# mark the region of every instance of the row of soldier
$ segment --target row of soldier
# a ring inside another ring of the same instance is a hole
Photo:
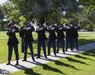
[[[43,49],[44,56],[47,60],[46,47],[46,42],[48,42],[48,54],[49,56],[51,52],[50,51],[51,47],[53,47],[53,50],[55,57],[57,52],[58,54],[59,50],[61,44],[62,48],[63,55],[64,53],[65,55],[65,51],[67,51],[68,46],[70,45],[70,48],[73,52],[74,46],[75,44],[76,46],[77,51],[78,49],[78,33],[77,29],[79,29],[79,27],[76,23],[68,24],[70,25],[53,24],[49,26],[47,25],[46,27],[45,23],[41,22],[40,24],[39,22],[39,27],[35,29],[33,25],[34,24],[32,24],[29,22],[25,22],[24,24],[23,22],[23,26],[19,29],[21,30],[16,29],[16,27],[14,27],[12,23],[9,23],[7,29],[8,27],[7,32],[8,37],[9,35],[8,44],[8,61],[7,65],[10,65],[11,63],[12,53],[13,47],[15,52],[16,58],[16,65],[20,64],[19,63],[18,59],[19,61],[18,45],[19,42],[18,41],[15,34],[17,32],[19,32],[21,39],[21,44],[22,52],[24,52],[24,57],[23,61],[27,61],[27,53],[28,47],[29,47],[31,54],[32,60],[35,61],[33,47],[33,41],[34,41],[32,33],[34,31],[38,34],[37,47],[37,58],[40,58],[41,46]],[[50,33],[49,34],[48,39],[45,33],[46,32]],[[66,37],[66,44],[65,43],[65,42],[64,38]],[[66,33],[66,35],[65,37],[64,33],[65,31]],[[65,47],[65,44],[66,46],[66,48],[63,47]],[[57,36],[56,34],[57,32]],[[65,49],[67,50],[63,50]]]

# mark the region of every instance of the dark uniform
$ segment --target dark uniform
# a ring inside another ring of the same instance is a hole
[[[8,61],[7,65],[10,65],[10,61],[12,57],[12,52],[14,47],[14,51],[16,56],[16,65],[18,65],[19,56],[18,49],[18,43],[19,43],[17,39],[15,34],[16,32],[15,28],[13,27],[11,27],[13,25],[10,25],[10,29],[7,31],[7,34],[9,37],[7,45],[8,43]]]
[[[24,27],[23,25],[20,29],[19,34],[21,38],[21,52],[24,52],[25,47],[24,36]]]
[[[50,55],[50,51],[51,45],[53,47],[53,51],[55,56],[56,56],[56,34],[55,33],[56,29],[55,25],[53,25],[49,27],[48,30],[49,34],[48,41],[48,55]]]
[[[46,34],[45,36],[45,31],[48,29],[46,28],[42,25],[40,26],[39,27],[36,32],[38,33],[38,47],[37,58],[40,58],[40,54],[41,48],[42,46],[45,58],[47,58],[46,53],[46,47],[45,43],[47,39]]]
[[[80,27],[76,25],[74,25],[73,28],[73,47],[75,47],[78,51],[78,35],[79,37],[77,29],[80,29]]]
[[[57,54],[59,51],[59,46],[61,43],[63,53],[65,53],[64,48],[64,42],[65,44],[64,38],[65,38],[63,30],[64,32],[65,30],[66,29],[62,26],[58,26],[57,29]]]
[[[72,27],[71,26],[67,26],[66,29],[66,52],[68,47],[70,44],[70,48],[73,52],[73,40],[72,33],[73,35]]]
[[[32,45],[33,45],[32,41],[33,43],[33,39],[32,32],[34,31],[34,27],[29,24],[28,23],[24,29],[24,43],[25,43],[24,47],[25,45],[24,49],[25,47],[24,52],[24,60],[22,61],[27,61],[27,54],[28,46],[30,48],[31,56],[33,60],[34,61],[35,61],[34,58],[34,54]]]

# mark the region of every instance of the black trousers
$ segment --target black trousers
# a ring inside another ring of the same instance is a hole
[[[32,42],[31,41],[29,42],[25,42],[25,46],[24,55],[24,60],[28,59],[27,58],[27,54],[28,46],[30,48],[31,56],[34,61],[34,52],[33,51]]]
[[[24,52],[25,46],[24,38],[21,38],[21,52]]]
[[[67,48],[69,47],[70,44],[70,49],[73,50],[73,37],[66,37],[66,50],[67,52]]]
[[[38,56],[36,57],[40,58],[41,46],[43,49],[44,55],[47,59],[46,53],[46,49],[45,40],[38,40],[38,50],[37,54]]]
[[[52,45],[53,49],[54,55],[56,55],[56,40],[54,39],[49,39],[48,42],[48,55],[50,55],[50,50]]]
[[[59,47],[61,43],[63,54],[65,52],[64,47],[65,43],[64,42],[64,38],[62,39],[58,38],[60,39],[57,39],[57,54],[59,51]]]
[[[73,37],[73,47],[75,47],[78,51],[78,37]]]
[[[19,56],[18,49],[18,44],[14,44],[16,45],[8,45],[8,60],[11,60],[12,56],[13,49],[14,47],[15,56],[16,60],[19,60]]]

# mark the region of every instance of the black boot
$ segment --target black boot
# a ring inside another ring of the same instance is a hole
[[[48,59],[46,54],[43,56],[47,59]]]
[[[63,51],[63,54],[65,54],[65,51]]]
[[[59,50],[57,50],[56,53],[59,53]]]
[[[11,64],[9,59],[8,62],[6,65],[10,65]]]
[[[66,50],[64,51],[67,51],[67,47]]]
[[[65,54],[65,50],[63,50],[63,54]]]
[[[18,59],[17,61],[16,59],[16,64],[14,65],[19,65]]]
[[[35,62],[34,56],[33,58],[32,56],[32,60]]]

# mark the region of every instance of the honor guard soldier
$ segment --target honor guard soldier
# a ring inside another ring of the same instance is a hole
[[[19,43],[16,37],[16,30],[14,26],[13,25],[12,20],[8,25],[7,30],[7,34],[9,37],[7,45],[8,43],[8,63],[5,65],[10,65],[11,64],[10,60],[11,62],[13,47],[14,49],[14,50],[16,58],[16,64],[14,65],[19,65],[19,60],[18,62],[19,58],[18,47],[18,43]]]
[[[56,56],[56,36],[55,32],[56,30],[56,26],[55,25],[51,25],[51,27],[50,25],[47,31],[49,32],[48,43],[48,55],[50,55],[50,53],[51,45],[53,47],[53,51],[55,56]]]
[[[24,26],[21,27],[19,33],[19,34],[21,38],[21,52],[24,53],[25,46],[24,37],[24,30],[25,23],[23,23]]]
[[[33,61],[35,61],[34,57],[33,46],[33,39],[32,32],[34,31],[34,27],[29,24],[31,23],[26,22],[25,26],[24,27],[24,41],[25,45],[24,49],[25,47],[24,52],[24,57],[23,61],[27,61],[27,54],[28,46],[30,48],[31,56]]]
[[[70,48],[72,52],[73,50],[73,41],[72,32],[73,34],[72,27],[69,25],[67,25],[66,28],[66,52],[68,47],[70,44]]]
[[[73,26],[73,47],[75,47],[78,51],[78,37],[79,37],[78,33],[78,29],[80,29],[80,26],[78,24],[74,23]]]
[[[61,44],[62,47],[62,51],[64,55],[65,53],[64,47],[65,43],[64,38],[65,38],[64,34],[65,28],[64,29],[63,25],[58,25],[57,28],[56,32],[57,30],[57,53],[59,53],[59,47]]]
[[[45,46],[47,38],[45,34],[46,29],[47,30],[46,26],[45,28],[43,24],[45,23],[43,22],[42,21],[39,25],[38,29],[36,29],[36,31],[38,35],[38,47],[37,54],[37,58],[40,58],[41,46],[43,49],[43,50],[45,58],[47,58],[46,53],[46,44]]]

